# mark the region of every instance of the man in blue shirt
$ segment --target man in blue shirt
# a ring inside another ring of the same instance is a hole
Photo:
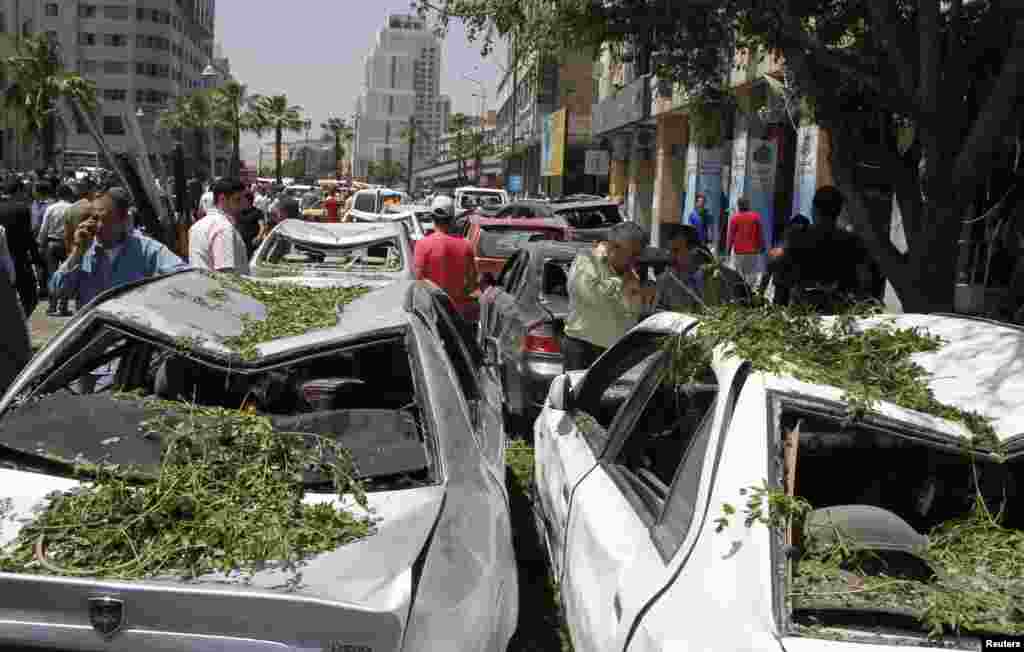
[[[709,242],[708,232],[710,215],[705,206],[706,199],[704,193],[698,192],[695,196],[695,202],[694,209],[687,220],[687,224],[695,229],[700,244],[705,245]]]
[[[183,269],[188,267],[180,258],[158,241],[133,231],[129,213],[132,198],[124,188],[115,187],[101,194],[88,208],[74,234],[74,248],[50,281],[50,290],[58,297],[77,297],[79,307],[84,305],[106,290],[149,277]]]

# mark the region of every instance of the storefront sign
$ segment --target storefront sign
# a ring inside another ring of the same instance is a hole
[[[800,127],[798,131],[792,212],[796,214],[801,214],[813,219],[813,209],[812,202],[817,184],[817,169],[818,127],[814,125]]]
[[[586,150],[585,155],[585,175],[606,176],[609,174],[610,153],[604,150]]]
[[[747,164],[747,193],[751,202],[751,209],[760,214],[766,244],[771,245],[774,237],[775,183],[778,157],[777,152],[777,143],[772,136],[776,134],[769,133],[766,138],[749,138],[749,158]]]
[[[696,194],[700,193],[704,194],[708,234],[712,244],[716,247],[720,230],[719,225],[721,208],[723,204],[723,196],[721,192],[722,182],[723,161],[728,155],[728,147],[701,148],[691,143],[688,154],[687,167],[687,189],[684,205],[684,223],[689,223],[689,219],[695,208]]]
[[[648,84],[649,76],[642,76],[631,83],[617,93],[592,107],[592,133],[598,136],[635,122],[643,120],[650,116],[650,104]]]
[[[510,192],[517,193],[522,191],[522,183],[523,179],[521,175],[513,175],[509,177],[507,190]]]
[[[541,160],[542,176],[563,176],[564,170],[567,113],[566,109],[561,109],[545,117],[542,139],[542,149]]]

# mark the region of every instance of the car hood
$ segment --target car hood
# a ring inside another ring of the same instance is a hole
[[[249,579],[235,572],[230,576],[212,574],[187,582],[171,578],[158,578],[142,581],[123,581],[22,574],[0,573],[0,595],[17,594],[28,585],[35,587],[26,598],[18,601],[0,600],[0,621],[7,610],[50,612],[45,616],[48,621],[60,616],[50,604],[64,602],[74,593],[104,591],[131,593],[136,612],[145,609],[147,600],[155,601],[149,606],[159,610],[159,602],[176,593],[198,594],[206,590],[218,592],[221,600],[238,600],[231,609],[245,609],[245,599],[271,595],[279,602],[283,593],[300,601],[326,602],[395,618],[404,623],[412,593],[412,566],[427,543],[444,503],[445,487],[441,485],[397,491],[368,493],[368,511],[357,506],[350,496],[341,497],[331,494],[307,494],[303,501],[309,504],[325,502],[343,506],[360,515],[368,514],[375,522],[373,535],[308,559],[302,564],[300,580],[296,583],[292,573],[277,569],[264,570]],[[0,476],[4,497],[10,499],[0,524],[0,548],[12,542],[33,513],[45,505],[47,495],[56,491],[68,491],[82,484],[72,479],[12,469],[1,469]],[[231,635],[231,630],[217,628],[221,634]],[[228,614],[230,609],[225,607],[216,611]]]

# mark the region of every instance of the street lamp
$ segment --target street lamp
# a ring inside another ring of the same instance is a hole
[[[213,126],[210,125],[209,130],[210,152],[210,174],[211,178],[215,176],[215,135]],[[202,71],[201,76],[206,79],[216,79],[222,76],[220,71],[213,66],[211,61]]]

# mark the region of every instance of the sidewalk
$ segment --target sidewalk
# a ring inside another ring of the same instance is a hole
[[[30,336],[33,349],[36,350],[47,342],[61,330],[72,317],[53,317],[46,315],[48,304],[47,300],[41,300],[39,304],[34,311],[29,321]]]

